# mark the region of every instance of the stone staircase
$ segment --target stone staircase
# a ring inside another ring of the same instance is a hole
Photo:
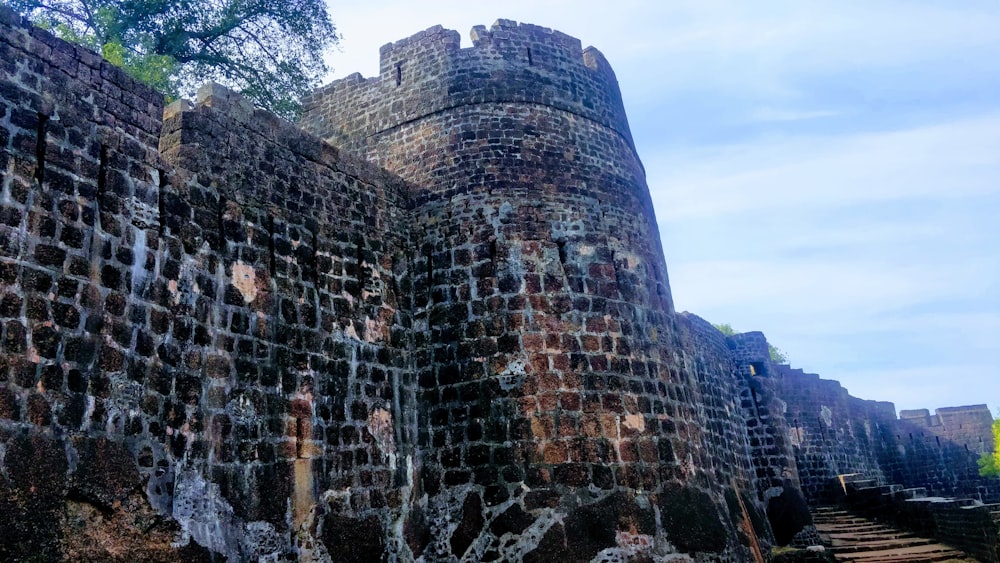
[[[851,514],[839,508],[823,507],[812,510],[816,527],[825,545],[834,555],[838,561],[879,563],[886,562],[973,562],[977,561],[957,549],[938,543],[934,540],[925,538]]]

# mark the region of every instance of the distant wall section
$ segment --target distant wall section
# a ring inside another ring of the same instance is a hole
[[[839,495],[834,486],[837,475],[859,473],[881,485],[898,484],[907,487],[921,487],[936,495],[962,496],[995,502],[1000,493],[995,480],[979,478],[977,460],[983,452],[992,451],[992,417],[985,405],[943,408],[933,415],[924,409],[901,412],[897,419],[893,403],[863,400],[852,396],[837,381],[824,379],[787,366],[776,366],[774,373],[778,395],[785,404],[785,421],[803,491],[811,505],[829,503]]]

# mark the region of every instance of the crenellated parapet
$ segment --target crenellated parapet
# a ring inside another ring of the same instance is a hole
[[[337,144],[363,153],[364,138],[430,115],[460,106],[489,103],[513,103],[540,104],[560,109],[612,129],[632,147],[632,142],[616,77],[603,55],[594,47],[582,48],[579,40],[548,28],[500,19],[490,27],[476,26],[472,31],[473,47],[461,48],[459,33],[436,26],[381,48],[379,76],[366,78],[356,73],[319,89],[305,99],[302,127]]]
[[[771,362],[763,333],[724,335],[702,318],[675,313],[651,198],[628,128],[616,77],[600,52],[561,32],[506,20],[472,29],[472,47],[461,48],[458,33],[437,26],[382,48],[379,76],[339,79],[309,97],[301,127],[281,120],[217,84],[203,86],[195,102],[170,103],[96,55],[35,28],[0,5],[0,530],[0,560],[319,560],[458,561],[762,560],[771,543],[806,545],[816,540],[803,496],[817,500],[832,477],[849,470],[942,490],[975,491],[974,462],[992,420],[984,405],[895,415],[893,405],[851,398],[839,383]]]

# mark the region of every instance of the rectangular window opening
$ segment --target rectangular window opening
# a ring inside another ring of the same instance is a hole
[[[427,287],[426,306],[429,308],[432,302],[433,290],[433,280],[434,276],[433,259],[432,251],[430,247],[428,247],[425,253],[426,267],[426,283]],[[428,318],[428,326],[429,324],[429,316]]]
[[[49,120],[49,116],[42,113],[38,113],[38,119],[36,135],[36,166],[34,176],[40,186],[44,180],[46,150],[47,148],[47,129]]]
[[[754,407],[754,415],[758,422],[761,423],[761,420],[759,412],[759,405],[757,393],[755,389],[751,386],[750,388]]]
[[[312,248],[311,261],[311,265],[313,273],[313,279],[314,283],[318,284],[320,276],[318,260],[318,235],[316,230],[311,230],[311,244]]]
[[[158,177],[157,182],[158,186],[157,195],[157,201],[158,223],[159,234],[162,238],[165,230],[164,190],[165,191],[167,184],[167,174],[165,170],[161,169],[157,169]]]
[[[306,427],[306,420],[302,418],[296,418],[296,457],[301,458],[305,457],[304,454],[306,435],[305,437]]]
[[[95,214],[99,221],[101,203],[106,189],[108,161],[108,147],[105,145],[101,145],[99,153],[99,163],[97,179],[97,189],[95,205]]]
[[[364,267],[364,255],[365,247],[364,238],[359,236],[356,243],[356,256],[355,256],[357,271],[357,287],[355,296],[360,302],[363,298],[365,285],[367,284],[367,278],[366,271]]]
[[[226,198],[220,196],[217,209],[218,248],[221,249],[225,247],[225,232],[224,225],[225,217],[224,217],[227,204]]]
[[[275,240],[275,230],[274,217],[270,214],[267,219],[268,241],[269,263],[269,273],[272,279],[276,276],[276,263]]]

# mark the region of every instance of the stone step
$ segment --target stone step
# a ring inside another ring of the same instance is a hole
[[[903,531],[889,530],[887,531],[868,531],[856,533],[846,532],[839,532],[825,533],[833,540],[837,540],[851,538],[870,538],[893,539],[909,539],[918,537],[911,533]]]
[[[903,563],[957,561],[974,561],[961,551],[928,538],[923,537],[831,507],[813,510],[814,521],[821,540],[838,561],[862,563]]]
[[[828,523],[815,523],[817,529],[831,533],[838,533],[873,532],[877,533],[882,532],[888,533],[895,529],[877,524],[862,524],[844,525]]]
[[[850,483],[848,488],[860,491],[871,489],[878,489],[879,487],[878,482],[873,479],[863,479],[865,480],[860,480]]]
[[[917,488],[908,488],[901,491],[905,498],[914,499],[927,497],[927,492],[926,488],[921,487]]]
[[[959,560],[969,560],[968,556],[962,552],[952,549],[939,549],[932,546],[920,546],[926,549],[916,548],[880,550],[847,554],[835,554],[836,559],[840,561],[868,562],[877,563],[900,562],[921,562]]]
[[[837,553],[851,553],[865,551],[880,550],[903,549],[920,546],[931,546],[936,543],[934,540],[923,538],[872,538],[842,537],[841,538],[833,539],[831,547]]]

